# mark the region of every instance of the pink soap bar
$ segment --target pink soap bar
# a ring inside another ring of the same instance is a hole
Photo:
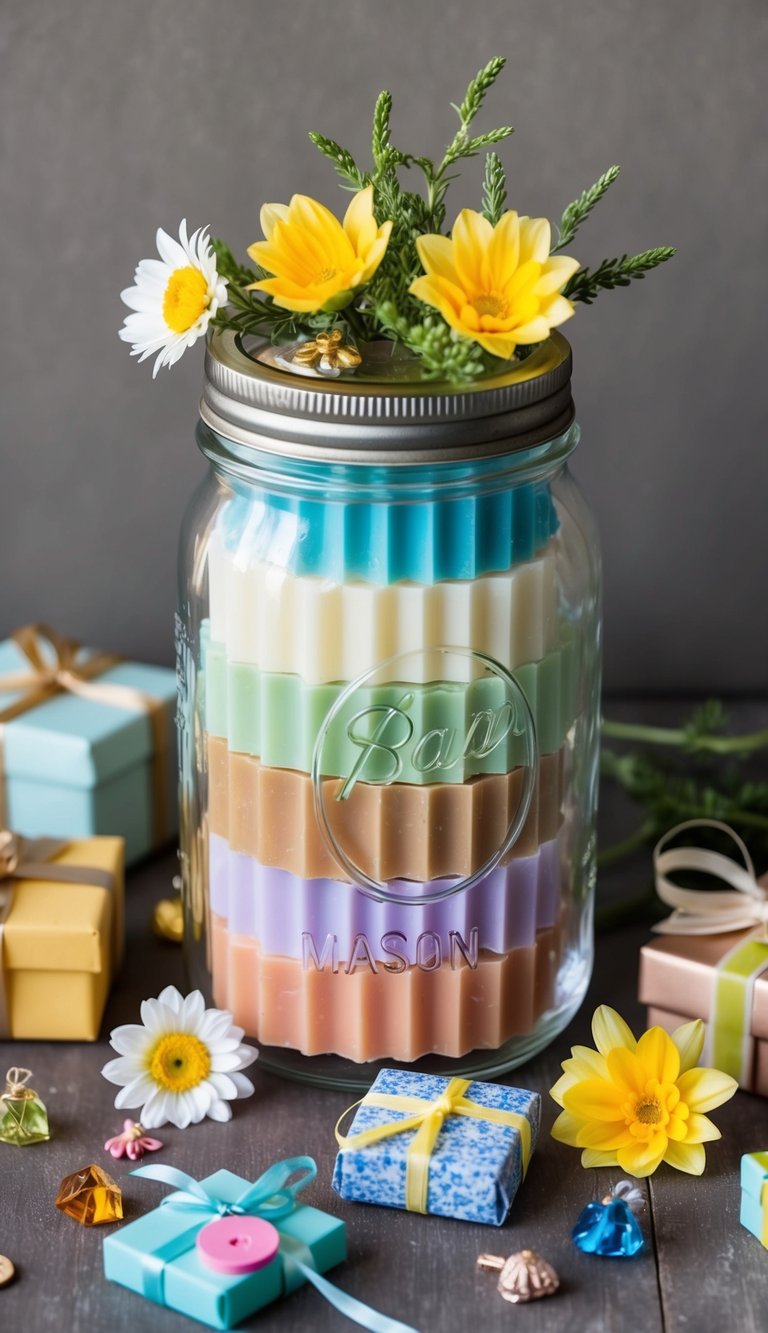
[[[229,1215],[208,1224],[198,1234],[196,1243],[201,1259],[206,1266],[218,1272],[231,1275],[242,1275],[257,1271],[273,1261],[279,1250],[279,1236],[275,1227],[264,1219],[249,1216]]]

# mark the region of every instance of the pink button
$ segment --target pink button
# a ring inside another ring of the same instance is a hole
[[[271,1262],[278,1253],[279,1237],[277,1230],[271,1223],[256,1217],[228,1215],[207,1225],[198,1233],[196,1244],[202,1261],[208,1267],[224,1274],[241,1275],[257,1271]]]

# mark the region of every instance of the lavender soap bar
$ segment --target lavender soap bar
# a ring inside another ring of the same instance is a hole
[[[408,1179],[415,1163],[409,1161],[409,1150],[420,1130],[417,1126],[357,1147],[354,1139],[368,1130],[421,1116],[428,1117],[435,1103],[442,1101],[444,1116],[429,1159],[425,1209],[411,1206],[410,1210],[499,1226],[505,1221],[534,1149],[539,1132],[541,1099],[538,1093],[487,1082],[474,1082],[386,1069],[381,1071],[357,1111],[336,1158],[332,1184],[343,1199],[407,1209],[414,1181]],[[396,1110],[395,1098],[403,1098],[408,1104]]]

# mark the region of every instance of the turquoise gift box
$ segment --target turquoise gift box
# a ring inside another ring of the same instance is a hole
[[[286,1263],[281,1254],[258,1271],[235,1277],[209,1269],[200,1258],[195,1241],[200,1230],[212,1220],[212,1215],[172,1206],[175,1195],[168,1196],[165,1204],[105,1237],[103,1251],[105,1277],[157,1303],[218,1329],[229,1329],[305,1281],[292,1265],[289,1278],[286,1274]],[[276,1221],[282,1249],[290,1257],[291,1241],[309,1249],[317,1272],[324,1272],[346,1260],[346,1228],[344,1222],[311,1206],[297,1203],[292,1212]],[[251,1182],[227,1170],[219,1170],[199,1183],[224,1204],[234,1204]]]
[[[347,1135],[336,1133],[341,1149],[337,1155],[332,1184],[342,1198],[500,1226],[505,1220],[534,1149],[539,1131],[541,1098],[538,1093],[496,1084],[384,1069],[379,1074],[357,1110]],[[371,1132],[387,1126],[386,1136],[371,1141]],[[431,1129],[425,1152],[417,1137]],[[415,1179],[422,1161],[427,1160],[427,1174]]]
[[[741,1224],[755,1236],[765,1248],[768,1248],[768,1151],[742,1155],[741,1161],[741,1195],[740,1218]]]
[[[97,660],[94,654],[39,627],[28,627],[0,644],[0,822],[25,837],[50,836],[78,839],[102,835],[124,837],[127,863],[135,862],[172,837],[176,831],[175,672],[165,668],[107,659],[107,668],[88,679],[88,664]],[[72,649],[71,671],[66,660],[67,649]],[[59,684],[49,685],[58,670]]]

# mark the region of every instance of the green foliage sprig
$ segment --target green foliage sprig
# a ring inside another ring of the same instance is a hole
[[[393,226],[385,256],[366,289],[357,293],[346,308],[335,313],[295,314],[279,307],[270,296],[246,290],[250,284],[266,275],[238,263],[224,242],[214,241],[220,274],[228,280],[229,308],[218,312],[214,325],[269,336],[276,342],[311,336],[318,330],[340,327],[359,345],[376,338],[394,339],[418,356],[422,377],[460,381],[471,380],[499,367],[499,360],[450,328],[442,317],[411,294],[410,285],[422,272],[416,241],[424,234],[445,234],[446,196],[458,163],[486,153],[481,211],[494,227],[503,216],[507,202],[507,177],[495,147],[514,132],[507,124],[477,134],[473,126],[506,62],[495,56],[471,80],[460,103],[452,104],[460,123],[439,160],[400,149],[391,138],[392,93],[382,91],[375,102],[371,138],[371,168],[363,169],[346,147],[316,130],[308,135],[315,147],[332,164],[343,188],[354,192],[373,186],[375,215],[379,224],[390,220]],[[592,304],[601,291],[630,284],[673,256],[673,247],[659,247],[636,255],[604,260],[596,268],[579,270],[567,283],[563,293],[570,301]],[[612,166],[564,210],[552,252],[566,247],[619,174],[619,166]],[[421,188],[405,188],[403,172],[410,185],[414,173],[421,178]],[[515,357],[520,361],[534,349],[518,346]]]
[[[630,285],[631,281],[644,278],[645,274],[673,257],[676,252],[674,247],[657,247],[632,256],[625,255],[618,259],[604,260],[595,270],[581,269],[566,284],[563,294],[571,301],[592,304],[601,291]]]

